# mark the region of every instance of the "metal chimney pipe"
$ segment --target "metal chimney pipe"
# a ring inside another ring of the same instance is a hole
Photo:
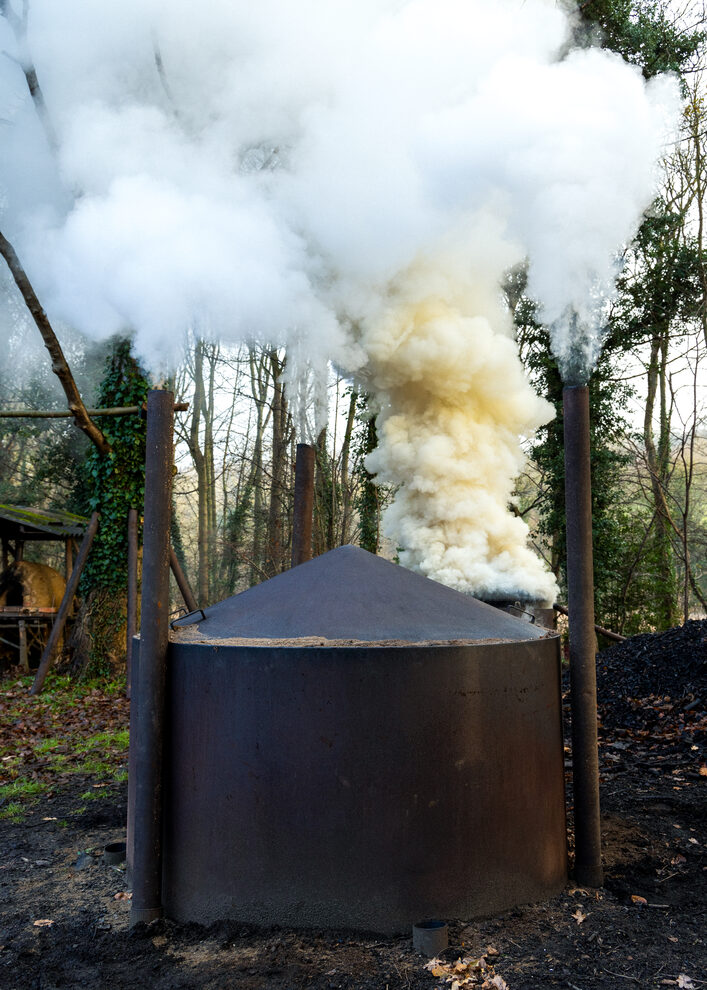
[[[162,757],[165,685],[169,622],[170,527],[173,451],[174,395],[169,391],[153,390],[148,393],[141,616],[139,657],[133,672],[130,737],[131,763],[135,773],[134,806],[132,816],[134,843],[132,866],[133,894],[130,919],[131,925],[154,920],[162,916]]]
[[[599,888],[603,882],[601,855],[599,781],[597,732],[596,647],[594,620],[589,397],[587,385],[566,386],[563,390],[567,567],[569,622],[573,778],[575,831],[575,879],[580,884]]]
[[[296,456],[291,566],[293,567],[312,559],[312,531],[315,465],[315,448],[309,444],[297,444]]]
[[[133,640],[137,630],[138,559],[138,510],[130,507],[128,515],[127,542],[127,605],[126,628],[126,697],[131,698],[131,688]]]

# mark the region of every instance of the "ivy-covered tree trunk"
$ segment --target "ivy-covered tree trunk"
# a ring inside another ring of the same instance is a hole
[[[325,426],[319,433],[315,447],[314,511],[313,526],[313,556],[318,556],[333,548],[335,544],[334,525],[334,510],[335,494],[330,459],[327,449],[327,429]]]
[[[111,445],[110,453],[103,455],[93,447],[86,457],[86,474],[81,485],[83,496],[81,508],[88,514],[93,511],[101,512],[101,524],[80,583],[82,602],[71,644],[73,648],[72,668],[75,672],[116,673],[122,669],[125,661],[125,648],[127,589],[127,522],[129,509],[136,506],[141,513],[144,499],[145,421],[138,414],[107,418],[104,432]],[[97,402],[99,407],[141,406],[145,400],[149,386],[145,375],[131,354],[129,341],[121,339],[117,341],[107,361],[105,373],[99,388]]]
[[[364,421],[364,428],[358,469],[361,476],[361,483],[356,501],[359,519],[359,531],[358,542],[362,548],[372,553],[377,553],[380,545],[380,505],[379,490],[375,483],[374,475],[370,474],[365,467],[365,457],[377,447],[376,417],[370,414],[369,406],[369,396],[365,394],[360,397],[360,414]]]

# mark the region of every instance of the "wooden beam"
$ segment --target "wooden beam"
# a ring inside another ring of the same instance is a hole
[[[20,665],[25,673],[29,673],[28,647],[27,640],[27,632],[25,620],[21,619],[18,622],[19,648],[19,657]]]
[[[23,409],[0,411],[0,418],[9,419],[20,419],[24,418],[35,419],[73,418],[75,414],[70,410],[42,410]],[[121,407],[97,409],[86,409],[86,413],[92,418],[106,416],[115,416],[139,414],[144,412],[144,406]],[[189,403],[183,402],[174,404],[174,411],[188,411]]]
[[[76,561],[74,566],[46,645],[44,649],[30,694],[35,695],[40,692],[62,635],[78,586],[79,580],[87,559],[94,538],[97,531],[100,517],[98,512],[94,512],[83,538]]]
[[[170,567],[174,576],[185,603],[190,612],[196,611],[199,607],[196,600],[185,573],[180,564],[173,547],[170,544],[169,556]]]
[[[73,567],[73,542],[69,537],[65,541],[65,580],[68,582],[70,578]]]
[[[612,641],[621,643],[626,641],[626,637],[600,626],[595,624],[594,626],[595,632]],[[557,612],[567,617],[569,616],[569,612],[566,606],[555,603],[552,607]]]

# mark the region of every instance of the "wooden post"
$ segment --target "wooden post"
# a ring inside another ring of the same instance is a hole
[[[16,540],[15,547],[15,561],[19,562],[24,559],[24,541]]]
[[[170,566],[183,599],[190,612],[196,611],[199,607],[196,600],[185,573],[180,564],[173,547],[170,545],[169,553],[170,555]]]
[[[65,542],[65,580],[68,582],[70,578],[73,567],[73,541],[68,537]]]
[[[20,619],[18,622],[19,644],[19,655],[20,665],[25,673],[29,673],[28,649],[26,624],[24,620]]]
[[[127,541],[128,555],[127,566],[128,570],[127,579],[126,656],[126,697],[131,698],[131,683],[133,640],[137,630],[137,597],[138,575],[138,513],[136,508],[130,508],[128,515],[128,522]]]
[[[35,695],[42,691],[43,684],[60,640],[78,587],[79,580],[89,554],[90,548],[97,531],[100,517],[98,512],[94,512],[86,531],[75,563],[46,645],[44,649],[30,694]]]
[[[9,551],[7,539],[3,538],[2,541],[2,565],[3,571],[7,570],[9,563]]]

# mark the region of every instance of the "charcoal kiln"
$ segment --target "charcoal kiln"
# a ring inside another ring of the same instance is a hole
[[[174,622],[168,650],[165,717],[162,900],[167,917],[206,924],[221,918],[255,923],[397,932],[424,917],[469,919],[556,894],[567,879],[558,639],[546,631],[352,546],[329,552],[223,602]],[[134,775],[131,771],[128,850],[129,865],[141,840],[133,825]]]

